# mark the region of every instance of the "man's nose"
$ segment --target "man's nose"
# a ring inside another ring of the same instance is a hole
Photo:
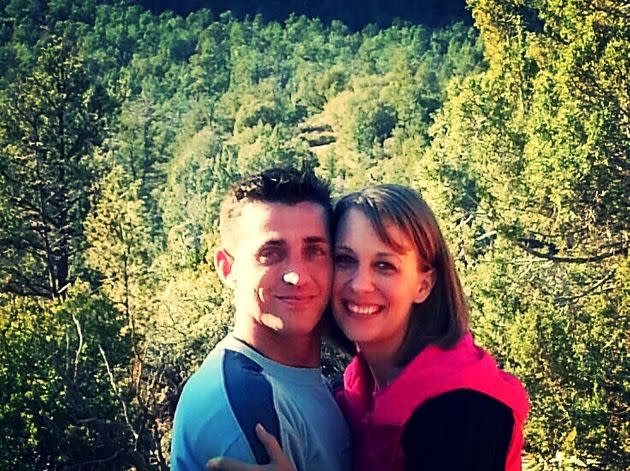
[[[308,273],[306,269],[304,261],[298,258],[296,258],[291,260],[284,266],[282,276],[282,280],[286,283],[290,285],[297,286],[304,284],[308,277]]]
[[[293,271],[289,271],[291,272],[285,272],[283,275],[283,281],[288,284],[296,286],[299,283],[300,279],[299,275],[295,272]]]

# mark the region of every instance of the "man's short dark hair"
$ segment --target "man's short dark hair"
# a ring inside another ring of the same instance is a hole
[[[233,225],[240,215],[244,205],[251,202],[278,203],[292,205],[304,202],[312,202],[320,205],[325,209],[326,223],[329,228],[332,214],[332,207],[330,199],[330,188],[328,183],[317,177],[310,169],[300,170],[290,167],[268,169],[260,173],[245,177],[230,186],[220,206],[219,227],[223,246],[232,245],[236,236]]]

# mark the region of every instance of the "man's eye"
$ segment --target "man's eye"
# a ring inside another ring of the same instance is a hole
[[[310,246],[307,248],[307,252],[309,256],[314,257],[328,256],[328,251],[325,247],[318,245],[313,245],[315,246]]]
[[[265,264],[269,264],[274,263],[282,259],[282,251],[278,248],[268,248],[261,250],[258,254],[257,258],[259,262]]]

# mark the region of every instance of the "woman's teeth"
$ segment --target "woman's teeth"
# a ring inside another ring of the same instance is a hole
[[[380,310],[380,306],[376,305],[363,305],[348,302],[347,307],[350,312],[354,314],[365,315],[369,315],[374,314]]]

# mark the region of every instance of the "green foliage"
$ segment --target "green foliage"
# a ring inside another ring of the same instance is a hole
[[[473,2],[474,14],[486,45],[489,69],[452,86],[449,97],[431,130],[433,142],[419,167],[418,184],[427,189],[455,241],[476,315],[475,330],[481,340],[524,380],[532,399],[532,413],[525,432],[531,462],[563,469],[573,466],[626,469],[628,465],[628,429],[623,422],[630,393],[627,380],[628,290],[628,207],[621,202],[627,200],[627,151],[630,146],[630,130],[626,120],[629,58],[614,55],[615,68],[610,68],[611,51],[630,30],[630,23],[615,1],[598,10],[580,2],[495,2],[491,0]]]
[[[92,152],[103,140],[108,97],[83,71],[83,60],[72,44],[72,37],[58,37],[54,36],[42,47],[34,68],[4,90],[0,98],[0,147],[3,157],[0,167],[0,192],[6,205],[2,211],[6,218],[16,219],[6,228],[0,228],[0,239],[3,243],[3,259],[0,263],[3,281],[2,291],[51,297],[58,296],[74,276],[74,258],[82,241],[81,226],[87,211],[87,197],[95,178],[95,168],[91,159]]]
[[[120,406],[127,393],[122,385],[126,367],[130,359],[130,344],[127,336],[121,333],[120,315],[104,297],[91,294],[87,286],[76,284],[62,301],[41,301],[20,297],[2,297],[0,307],[0,329],[3,341],[0,345],[0,372],[2,404],[0,415],[1,452],[3,469],[22,469],[26,463],[34,469],[65,469],[68,465],[93,462],[107,463],[109,469],[122,469],[126,454],[133,449],[133,438],[127,425],[128,415]]]
[[[438,215],[460,269],[472,305],[475,337],[526,383],[533,407],[526,431],[526,469],[624,469],[628,467],[628,317],[630,297],[628,254],[629,45],[628,11],[612,0],[592,4],[577,0],[475,0],[470,3],[478,31],[458,23],[440,30],[398,23],[383,30],[374,25],[352,33],[344,24],[291,15],[283,24],[201,10],[183,18],[167,11],[159,16],[124,2],[9,1],[0,11],[0,290],[0,300],[0,428],[0,469],[31,466],[37,469],[80,467],[169,469],[170,424],[182,384],[231,326],[230,293],[221,287],[212,267],[218,208],[223,192],[238,176],[274,165],[310,166],[333,181],[335,194],[376,182],[397,182],[418,188]],[[347,359],[327,346],[324,350],[326,374],[337,374]]]
[[[206,259],[210,242],[209,235],[213,231],[218,212],[220,199],[227,187],[239,174],[237,163],[231,150],[221,143],[215,131],[208,127],[201,130],[183,143],[169,164],[168,177],[160,202],[167,239],[167,256],[172,269],[194,268]]]
[[[150,222],[143,200],[139,198],[138,192],[139,182],[130,180],[123,172],[121,167],[115,166],[102,182],[102,187],[98,199],[86,221],[85,231],[88,245],[85,255],[86,265],[99,274],[100,289],[118,308],[129,317],[129,327],[133,334],[135,330],[137,305],[142,304],[139,300],[151,285],[149,270],[152,258],[157,252],[157,244],[151,243]]]

